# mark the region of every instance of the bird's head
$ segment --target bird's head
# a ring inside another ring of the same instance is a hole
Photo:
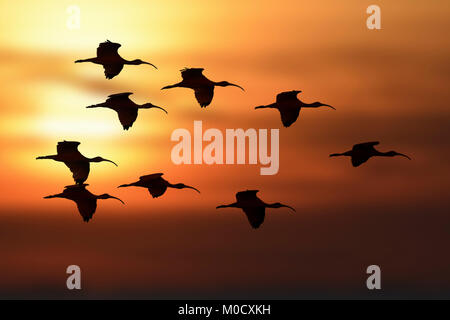
[[[230,86],[238,87],[239,88],[244,91],[245,91],[241,86],[231,83],[227,81],[223,81],[215,83],[215,85],[223,87]]]
[[[97,195],[97,199],[115,199],[119,201],[123,204],[125,204],[122,200],[116,197],[112,196],[108,194],[103,194],[98,196]]]
[[[410,160],[412,159],[408,156],[404,154],[396,152],[397,151],[389,151],[384,154],[387,156],[392,157],[397,156],[401,156],[406,158]]]
[[[130,64],[137,65],[145,64],[153,66],[156,70],[157,68],[157,67],[151,63],[143,61],[144,60],[138,59],[134,59],[136,60],[132,60],[130,63]]]
[[[90,162],[108,162],[112,163],[117,167],[118,165],[114,162],[110,160],[106,159],[103,158],[98,156],[99,157],[97,157],[90,159]]]
[[[168,113],[164,108],[157,106],[156,106],[151,103],[146,103],[142,105],[138,108],[145,109],[155,108],[160,109],[166,113],[166,114]]]

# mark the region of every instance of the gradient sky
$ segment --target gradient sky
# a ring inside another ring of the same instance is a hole
[[[77,264],[83,269],[86,296],[206,297],[254,294],[288,297],[365,294],[365,268],[370,264],[381,265],[385,292],[399,295],[407,293],[450,295],[450,274],[449,159],[450,42],[448,38],[450,6],[448,1],[302,1],[229,1],[221,3],[202,1],[38,1],[0,2],[0,100],[1,189],[0,242],[0,296],[60,296],[68,293],[64,289],[66,265]],[[172,130],[179,128],[193,129],[193,120],[202,120],[204,128],[280,128],[280,172],[273,176],[259,176],[259,165],[205,165],[175,166],[170,160]],[[73,202],[62,200],[45,200],[41,197],[59,192],[73,181],[64,164],[34,160],[36,156],[55,153],[58,140],[80,140],[80,152],[91,157],[99,155],[118,162],[118,168],[106,163],[94,164],[88,182],[93,193],[110,193],[127,202],[101,201],[92,221],[84,224]],[[261,230],[252,230],[239,210],[215,211],[215,205],[233,202],[235,192],[247,189],[260,189],[260,197],[268,202],[280,201],[298,209],[295,215],[286,210],[269,210]],[[160,91],[160,87],[178,82],[183,67],[203,67],[210,80],[227,80],[245,87],[245,93],[235,88],[217,88],[212,104],[206,110],[199,107],[191,91],[184,89]],[[72,63],[76,59],[94,57],[97,44],[107,39],[123,44],[118,53],[129,59],[140,58],[158,65],[158,71],[148,66],[128,66],[113,80],[105,80],[101,66]],[[129,131],[123,131],[113,110],[88,110],[83,107],[103,101],[108,94],[131,91],[137,103],[151,102],[167,109],[169,114],[145,109]],[[302,89],[301,97],[305,102],[322,101],[338,109],[303,110],[296,124],[284,129],[275,110],[253,110],[254,106],[272,103],[280,91]],[[402,158],[372,160],[355,170],[346,158],[328,159],[328,153],[347,151],[354,143],[379,140],[381,151],[395,150],[412,156],[413,162]],[[163,171],[169,181],[195,185],[202,193],[169,190],[161,199],[151,199],[145,189],[115,189],[120,184],[134,181],[139,175]],[[382,30],[371,31],[366,28],[366,8],[373,3],[381,7]],[[66,8],[73,3],[81,8],[81,29],[71,31],[66,26]]]

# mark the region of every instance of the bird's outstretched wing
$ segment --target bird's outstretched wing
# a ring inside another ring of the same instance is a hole
[[[242,202],[257,199],[257,195],[256,194],[260,191],[258,190],[248,190],[244,191],[241,191],[237,193],[236,194],[236,198],[237,202]]]
[[[61,141],[63,142],[58,142],[57,147],[57,151],[58,155],[62,155],[62,154],[78,152],[78,147],[80,144],[80,142],[72,141]]]
[[[124,130],[128,130],[133,124],[137,118],[138,114],[138,109],[132,108],[123,107],[121,108],[116,108],[115,110],[118,114],[119,119],[124,129]]]
[[[118,57],[118,50],[121,46],[120,44],[112,42],[108,40],[106,42],[100,43],[97,49],[97,57],[100,58],[105,58],[107,59],[113,57],[117,55]]]
[[[359,155],[353,155],[351,158],[351,162],[353,166],[353,167],[357,167],[366,162],[370,157],[371,156]]]
[[[280,106],[278,109],[280,113],[281,119],[282,122],[285,127],[289,127],[290,126],[298,119],[301,108],[288,106]]]
[[[151,174],[142,176],[138,179],[143,182],[148,182],[162,177],[163,175],[163,173],[154,173],[156,174]]]
[[[123,68],[123,64],[121,63],[114,63],[110,64],[103,64],[104,72],[106,79],[111,79],[113,78],[120,73]]]
[[[162,178],[163,173],[156,173],[154,174],[153,174],[142,176],[139,179],[147,188],[149,192],[152,196],[154,198],[156,198],[164,194],[167,189],[167,182],[166,180]]]
[[[204,75],[202,73],[204,69],[202,68],[186,68],[182,70],[181,71],[181,75],[184,81],[185,80],[189,80],[195,78],[204,77]]]
[[[78,210],[83,219],[83,221],[88,222],[93,216],[97,208],[97,200],[94,198],[89,197],[89,198],[78,199],[76,202]]]
[[[167,185],[166,184],[159,181],[155,181],[151,186],[147,187],[147,188],[149,192],[152,196],[154,198],[160,197],[161,196],[165,193],[167,189]]]
[[[205,86],[194,89],[196,99],[202,108],[209,106],[212,101],[214,94],[214,86]]]
[[[353,147],[353,150],[361,150],[365,149],[372,148],[380,143],[379,141],[374,141],[372,142],[368,142],[357,144],[356,143]]]
[[[300,93],[300,91],[292,90],[294,91],[288,91],[280,93],[277,95],[276,100],[277,103],[289,101],[295,100],[299,100],[297,98],[298,93]]]
[[[130,92],[124,92],[122,93],[112,94],[107,97],[109,98],[127,98],[134,93]]]
[[[260,225],[264,222],[265,216],[265,207],[263,206],[259,206],[253,207],[244,207],[243,210],[246,215],[249,222],[252,227],[252,228],[256,229],[260,227]]]
[[[88,161],[72,161],[68,162],[65,162],[65,164],[70,170],[72,172],[74,181],[78,184],[80,184],[87,180],[90,170],[90,165]]]

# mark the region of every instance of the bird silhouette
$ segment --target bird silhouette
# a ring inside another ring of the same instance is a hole
[[[59,194],[52,195],[44,197],[44,199],[61,198],[71,200],[75,202],[77,206],[79,212],[85,222],[87,222],[91,219],[95,212],[97,208],[97,199],[114,199],[118,200],[124,204],[122,200],[109,194],[95,195],[86,189],[87,184],[78,184],[76,185],[66,186],[63,192]]]
[[[402,156],[410,160],[411,158],[404,154],[395,151],[381,152],[375,149],[374,146],[380,143],[376,141],[374,142],[367,142],[354,145],[352,149],[343,153],[338,153],[330,154],[330,157],[345,156],[350,156],[353,167],[357,167],[364,163],[372,157],[377,156],[387,157]]]
[[[289,208],[295,212],[295,209],[289,206],[278,203],[267,204],[257,197],[258,190],[247,190],[236,193],[236,198],[237,202],[231,204],[225,205],[221,205],[216,207],[217,209],[222,208],[240,208],[244,211],[251,226],[255,229],[259,228],[264,221],[265,215],[265,208],[279,208],[284,207]]]
[[[108,40],[106,42],[100,43],[97,49],[97,56],[93,58],[76,60],[75,63],[88,62],[99,64],[103,66],[106,79],[111,79],[120,73],[124,65],[134,65],[147,64],[152,66],[156,69],[158,68],[150,63],[137,59],[129,61],[124,59],[119,55],[118,50],[121,46],[119,43],[115,43]]]
[[[276,97],[276,102],[268,105],[255,107],[255,109],[270,108],[276,108],[280,113],[282,122],[285,127],[291,126],[297,119],[302,108],[317,108],[323,106],[331,108],[335,110],[335,108],[329,105],[318,102],[310,103],[305,103],[301,101],[297,98],[298,93],[301,93],[301,91],[292,90],[294,91],[290,91],[279,93]]]
[[[134,186],[137,187],[142,187],[147,188],[152,197],[155,198],[162,196],[166,192],[167,188],[173,188],[180,189],[187,188],[192,189],[200,193],[200,191],[193,187],[182,184],[184,183],[172,184],[170,183],[162,177],[163,173],[156,173],[154,174],[147,175],[139,177],[139,181],[133,183],[120,185],[118,188]]]
[[[228,86],[234,86],[246,91],[238,85],[230,83],[226,81],[216,82],[210,80],[203,75],[203,68],[186,68],[181,71],[182,81],[176,84],[163,87],[161,90],[179,87],[193,89],[195,93],[195,97],[202,108],[210,105],[214,95],[214,90],[215,86],[225,87]]]
[[[83,184],[87,179],[89,175],[90,169],[90,162],[104,162],[102,161],[110,162],[117,166],[117,164],[110,160],[105,159],[101,157],[89,158],[85,157],[78,151],[78,147],[81,142],[69,141],[65,141],[57,143],[57,155],[40,156],[35,159],[49,159],[64,163],[70,170],[72,172],[74,181],[78,184]]]
[[[142,105],[138,105],[129,98],[129,96],[134,93],[128,92],[124,92],[126,93],[121,93],[109,95],[107,100],[103,103],[92,105],[85,108],[108,108],[113,110],[118,113],[119,119],[122,125],[124,130],[128,130],[133,124],[137,118],[139,109],[144,109],[157,108],[163,110],[167,114],[166,110],[160,107],[154,105],[150,103],[146,103]]]

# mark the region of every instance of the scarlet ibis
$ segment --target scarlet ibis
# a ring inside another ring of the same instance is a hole
[[[208,106],[211,102],[213,98],[214,94],[214,87],[218,86],[222,87],[231,86],[237,87],[245,91],[243,88],[238,85],[230,83],[226,81],[216,82],[210,80],[203,75],[204,68],[186,68],[181,71],[182,81],[176,84],[163,87],[161,90],[179,87],[184,88],[188,88],[194,90],[196,99],[202,108]]]
[[[146,103],[142,105],[138,105],[129,98],[129,96],[134,93],[128,92],[124,92],[126,93],[121,93],[109,95],[107,100],[103,103],[92,105],[85,108],[108,108],[113,110],[117,112],[121,123],[124,129],[124,130],[128,130],[133,124],[137,118],[139,109],[144,109],[157,108],[163,110],[167,114],[166,110],[160,107],[154,105],[150,103]]]
[[[380,143],[376,141],[374,142],[367,142],[354,145],[352,149],[343,153],[338,153],[330,154],[330,157],[343,156],[350,156],[353,167],[357,167],[364,163],[372,157],[377,156],[388,157],[401,156],[411,160],[411,158],[404,154],[395,151],[381,152],[375,149],[374,146]]]
[[[295,212],[295,209],[289,206],[278,203],[267,204],[257,197],[258,190],[247,190],[236,193],[236,198],[237,202],[231,204],[225,205],[221,205],[216,207],[217,209],[222,208],[234,207],[235,208],[240,208],[244,211],[251,226],[256,229],[264,222],[265,214],[265,208],[278,208],[285,207],[290,209]]]
[[[162,177],[163,173],[156,173],[154,174],[147,175],[139,177],[139,181],[133,183],[120,185],[118,188],[134,186],[137,187],[142,187],[147,188],[152,197],[155,198],[162,196],[166,191],[168,187],[173,188],[180,189],[187,188],[192,189],[200,193],[200,191],[193,187],[182,184],[184,183],[172,184],[170,183]]]
[[[88,62],[99,64],[103,66],[106,79],[111,79],[120,73],[124,65],[134,65],[147,64],[152,66],[156,69],[158,68],[150,63],[137,59],[129,61],[124,59],[119,55],[118,50],[121,46],[119,43],[115,43],[108,40],[106,42],[100,43],[97,49],[97,56],[93,58],[76,60],[75,63]]]
[[[277,109],[280,113],[282,122],[285,127],[289,127],[298,119],[299,113],[302,108],[316,108],[324,106],[336,110],[335,108],[329,105],[318,102],[310,103],[305,103],[299,100],[296,96],[302,91],[295,90],[279,93],[276,97],[276,102],[269,105],[255,107],[255,109],[269,108],[273,108]]]
[[[89,175],[90,169],[90,162],[102,162],[104,161],[112,163],[117,166],[117,164],[110,160],[105,159],[101,157],[89,158],[85,157],[78,151],[78,147],[80,144],[80,142],[72,141],[65,141],[57,143],[57,155],[41,156],[35,159],[49,159],[64,163],[70,170],[72,172],[74,181],[78,184],[83,184],[87,179]]]
[[[87,222],[91,219],[95,212],[97,207],[97,199],[115,199],[125,204],[122,200],[109,194],[95,195],[86,189],[87,184],[78,184],[76,185],[66,186],[63,192],[59,194],[52,195],[44,197],[44,199],[61,198],[71,200],[75,202],[77,206],[78,210],[82,217],[85,222]]]

